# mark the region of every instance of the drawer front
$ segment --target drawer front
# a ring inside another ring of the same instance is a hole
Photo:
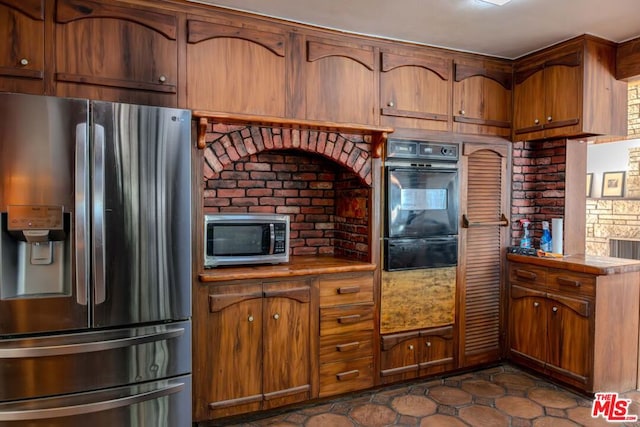
[[[319,280],[320,306],[325,307],[346,304],[373,302],[373,273],[369,272],[365,273],[351,274],[323,277],[321,276]]]
[[[373,331],[365,331],[349,334],[332,335],[320,337],[320,364],[346,360],[373,356]]]
[[[360,331],[373,330],[373,310],[374,306],[372,302],[371,304],[362,304],[336,307],[320,308],[320,336],[322,337],[330,335],[350,333]]]
[[[518,283],[527,286],[536,286],[543,287],[546,285],[547,275],[547,268],[533,265],[515,263],[511,263],[509,270],[509,279],[511,283]]]
[[[353,360],[323,364],[320,368],[320,390],[319,397],[324,397],[349,392],[366,389],[373,386],[373,357],[368,357]]]
[[[596,282],[596,276],[567,271],[565,270],[549,269],[547,279],[547,284],[550,289],[578,294],[588,296],[595,296]]]

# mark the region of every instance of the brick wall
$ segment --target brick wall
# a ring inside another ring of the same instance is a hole
[[[368,260],[369,223],[368,218],[371,172],[368,142],[363,137],[323,132],[304,132],[305,144],[299,139],[303,131],[252,127],[214,125],[206,135],[210,144],[204,149],[204,213],[227,212],[255,212],[288,214],[291,222],[291,255],[333,255],[364,261]],[[315,139],[314,143],[308,143],[311,136]]]
[[[539,239],[542,233],[542,220],[549,221],[553,218],[564,218],[566,144],[565,140],[550,141],[518,142],[513,144],[512,204],[511,221],[511,245],[518,245],[522,234],[522,227],[518,221],[525,218],[531,222],[529,227],[533,245],[539,247]]]
[[[640,136],[640,82],[635,82],[633,83],[629,83],[628,88],[628,139],[639,138]]]

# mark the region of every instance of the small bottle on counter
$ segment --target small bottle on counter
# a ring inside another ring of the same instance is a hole
[[[549,228],[549,222],[547,221],[543,221],[542,224],[543,232],[542,230],[542,235],[540,241],[540,249],[545,252],[551,252],[552,248],[552,239],[551,234]]]

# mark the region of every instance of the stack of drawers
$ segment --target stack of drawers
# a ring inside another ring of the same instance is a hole
[[[320,389],[319,396],[324,397],[373,387],[373,357],[374,317],[373,282],[373,272],[354,273],[319,276],[320,305]]]

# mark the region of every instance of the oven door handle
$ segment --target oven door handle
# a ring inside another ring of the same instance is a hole
[[[466,214],[463,214],[462,219],[462,224],[463,228],[466,228],[482,226],[500,226],[505,227],[509,225],[509,221],[504,214],[501,214],[500,220],[496,221],[470,221]]]

